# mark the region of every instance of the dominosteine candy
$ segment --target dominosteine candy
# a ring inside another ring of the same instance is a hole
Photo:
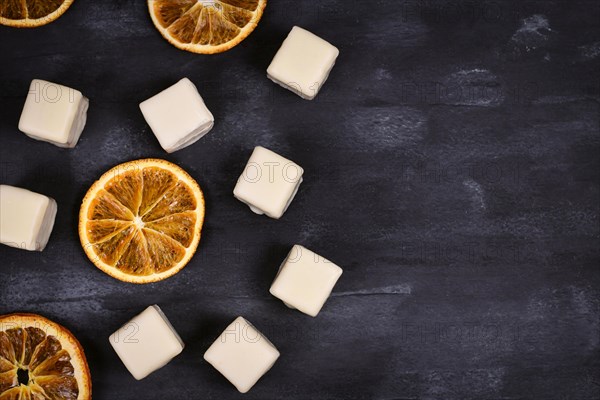
[[[136,380],[140,380],[169,363],[172,359],[183,351],[185,345],[158,305],[154,305],[149,307],[110,336],[110,343],[126,367]]]
[[[60,147],[69,148],[75,147],[86,124],[87,114],[89,103],[88,99],[84,97],[80,91],[65,86],[42,80],[34,79],[31,83],[30,87],[18,126],[20,130],[30,137],[34,139],[48,142]]]
[[[258,146],[254,150],[247,164],[234,189],[234,196],[239,200],[248,205],[252,211],[258,214],[264,214],[275,219],[280,219],[291,203],[298,191],[299,187],[303,180],[304,170],[297,164],[263,147]]]
[[[310,32],[299,27],[295,26],[291,31],[272,61],[267,71],[267,76],[274,82],[308,100],[314,99],[329,76],[339,54],[339,50],[331,44]]]
[[[343,270],[335,264],[302,246],[295,245],[282,264],[278,273],[270,289],[270,293],[284,302],[288,307],[296,309],[313,317],[317,316],[326,301],[329,297],[333,288],[342,274]]]
[[[226,329],[204,354],[204,359],[208,362],[223,375],[242,393],[248,392],[264,374],[268,372],[279,357],[280,353],[271,342],[258,331],[255,327],[242,317],[238,317]]]
[[[205,104],[195,85],[187,78],[183,78],[179,82],[140,104],[140,108],[144,117],[163,149],[170,153],[180,150],[194,143],[210,131],[214,124],[214,117]]]
[[[41,251],[46,247],[53,228],[57,211],[57,202],[51,198],[28,190],[7,185],[0,185],[0,242],[6,245],[32,251]]]

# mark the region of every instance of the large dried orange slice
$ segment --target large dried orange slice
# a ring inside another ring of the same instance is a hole
[[[15,27],[38,27],[49,23],[55,20],[59,17],[70,7],[74,0],[0,0],[0,24]]]
[[[0,317],[0,400],[91,400],[91,377],[83,349],[75,337],[65,328],[41,316],[33,314],[11,314]]]
[[[79,232],[81,243],[87,256],[99,269],[120,280],[133,283],[147,283],[163,280],[179,272],[190,260],[197,248],[200,239],[205,209],[203,193],[194,179],[177,165],[158,159],[144,159],[121,164],[106,172],[89,190],[82,203],[79,219]]]
[[[154,24],[163,36],[172,44],[180,49],[196,53],[211,54],[227,51],[241,42],[255,29],[262,16],[267,0],[148,0],[149,11]]]

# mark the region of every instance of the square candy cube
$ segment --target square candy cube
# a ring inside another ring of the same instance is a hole
[[[300,245],[295,245],[284,261],[270,289],[270,293],[284,302],[288,307],[297,309],[302,312],[311,316],[316,317],[331,293],[333,288],[343,272],[340,267]]]
[[[227,328],[205,353],[203,358],[223,375],[242,393],[248,392],[265,373],[269,371],[281,354],[270,341],[259,332],[255,327],[242,317],[238,317]]]
[[[169,153],[177,151],[194,143],[211,130],[214,124],[214,117],[206,106],[195,85],[189,79],[185,78],[177,83],[140,104],[140,108],[146,121],[157,138],[161,146]]]
[[[0,185],[0,243],[13,247],[34,251],[42,251],[45,247],[51,234],[54,224],[57,211],[57,204],[54,200],[46,196],[23,189],[6,185]]]
[[[242,174],[239,178],[234,190],[234,196],[249,206],[252,211],[258,214],[265,214],[271,218],[278,219],[283,215],[296,195],[303,178],[304,170],[297,164],[259,145],[254,150]]]
[[[110,343],[126,367],[136,380],[140,380],[169,363],[172,359],[183,351],[185,345],[165,315],[157,305],[149,307],[110,336]]]
[[[267,76],[276,83],[292,91],[305,99],[313,100],[327,79],[339,54],[339,50],[334,46],[310,32],[295,26],[283,43],[267,70]]]
[[[80,91],[61,85],[42,80],[34,79],[31,84],[19,122],[19,129],[28,136],[34,139],[48,142],[60,147],[67,148],[75,147],[84,128],[86,122],[89,103],[88,99],[84,97]]]

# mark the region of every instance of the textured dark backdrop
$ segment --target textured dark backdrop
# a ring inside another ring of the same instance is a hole
[[[420,399],[435,400],[496,399],[600,399],[600,343],[599,202],[600,2],[596,1],[319,1],[271,0],[257,30],[240,46],[222,55],[206,56],[185,53],[170,46],[152,26],[144,1],[79,1],[57,22],[32,31],[0,27],[0,131],[1,181],[53,196],[59,203],[57,222],[47,249],[41,254],[0,247],[0,313],[27,311],[41,313],[71,328],[84,346],[91,364],[95,399]],[[144,286],[125,284],[103,274],[88,261],[79,246],[76,225],[80,201],[90,184],[113,165],[141,157],[161,157],[179,164],[200,182],[207,198],[207,218],[198,254],[182,272],[167,281]],[[87,126],[77,147],[69,151],[29,139],[16,129],[29,81],[38,77],[78,88],[91,100]],[[137,104],[186,76],[195,82],[216,118],[215,129],[198,143],[171,156],[163,152],[142,117]],[[142,382],[134,381],[108,344],[108,334],[153,302],[161,306],[188,345],[183,354]],[[298,162],[307,171],[304,185],[286,215],[279,221],[257,216],[231,195],[235,182],[255,144],[266,146]],[[342,55],[317,100],[308,103],[266,79],[266,68],[287,33],[295,23],[338,45]],[[239,314],[248,318],[276,344],[282,355],[276,366],[244,397],[201,357],[213,339]],[[294,243],[301,243],[341,265],[346,270],[321,314],[314,319],[288,309],[267,292],[281,260]]]

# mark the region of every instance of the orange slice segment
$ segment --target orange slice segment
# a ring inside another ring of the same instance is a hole
[[[143,222],[148,222],[153,221],[171,215],[187,211],[195,211],[198,205],[196,195],[192,187],[183,182],[180,181],[172,188],[163,194],[158,202],[155,203],[153,207],[144,214],[140,216]]]
[[[59,17],[70,7],[74,0],[0,0],[0,24],[15,27],[38,27],[49,23],[55,20]]]
[[[133,212],[124,205],[113,195],[102,188],[97,194],[91,203],[88,209],[88,218],[92,220],[111,219],[133,221],[134,217]]]
[[[193,239],[193,228],[196,221],[196,217],[195,213],[191,211],[168,215],[163,218],[146,223],[145,227],[161,233],[175,240],[185,247],[189,246]]]
[[[93,243],[97,243],[104,242],[110,239],[124,230],[131,226],[131,221],[107,220],[91,220],[87,225],[87,233]]]
[[[83,349],[75,337],[65,328],[41,316],[32,314],[13,314],[0,317],[0,372],[0,390],[0,400],[91,400],[91,377]]]
[[[169,171],[156,167],[146,167],[142,172],[144,185],[143,186],[141,204],[139,210],[139,214],[142,215],[146,214],[162,197],[165,192],[175,186],[178,181],[177,177]]]
[[[168,270],[181,261],[185,256],[185,247],[167,236],[151,230],[149,229],[144,229],[144,234],[147,241],[147,250],[152,260],[154,261],[153,268],[158,271]]]
[[[82,203],[79,220],[79,232],[81,243],[88,257],[99,269],[118,279],[133,283],[147,283],[163,280],[179,272],[190,260],[197,248],[200,239],[205,210],[203,193],[193,178],[176,165],[163,160],[147,159],[134,161],[117,166],[105,173],[89,190]]]
[[[135,228],[131,223],[127,228],[119,232],[107,240],[99,242],[90,242],[83,247],[88,252],[89,245],[92,247],[95,257],[92,261],[97,265],[96,262],[101,262],[110,265],[115,265],[124,253],[135,233]],[[89,232],[92,228],[88,225],[87,228]],[[90,236],[94,236],[93,232]]]
[[[234,47],[247,37],[256,27],[262,15],[268,0],[148,0],[148,6],[153,23],[163,36],[172,44],[180,49],[196,53],[209,54],[224,52]]]
[[[108,183],[105,187],[108,193],[112,194],[118,202],[124,206],[134,214],[137,214],[141,203],[143,182],[143,176],[140,170],[133,170],[131,171],[127,171],[118,175]]]

